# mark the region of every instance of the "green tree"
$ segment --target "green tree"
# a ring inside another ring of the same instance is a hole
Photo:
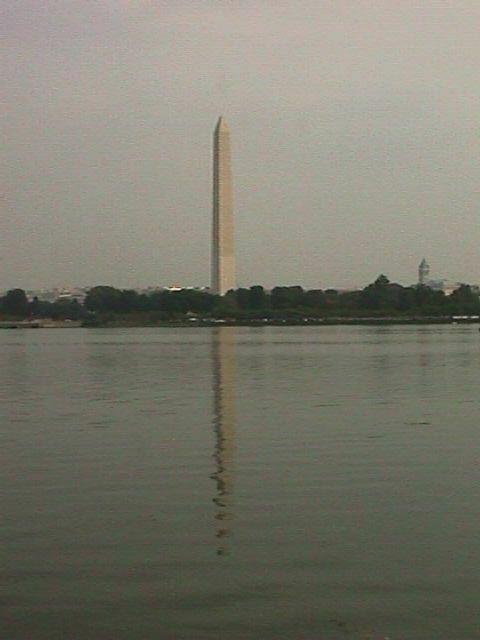
[[[28,306],[28,314],[34,317],[39,317],[41,314],[41,304],[37,296],[35,296]]]
[[[213,307],[213,315],[220,317],[228,317],[226,318],[236,317],[238,310],[238,306],[235,293],[232,289],[223,296],[213,296],[214,300]]]
[[[391,286],[389,280],[385,275],[381,274],[374,282],[363,289],[360,295],[359,300],[360,307],[373,311],[377,311],[381,309],[384,309],[395,306],[392,303],[392,297],[398,297],[396,296],[389,295]]]
[[[314,309],[323,309],[326,305],[326,299],[325,295],[323,291],[319,289],[313,289],[305,292],[304,299],[304,305],[309,308]]]
[[[444,292],[440,290],[434,290],[425,285],[416,285],[413,289],[415,301],[415,306],[421,315],[436,315],[449,311],[446,307],[446,301]]]
[[[29,303],[25,291],[22,289],[16,288],[8,291],[2,300],[2,308],[5,313],[9,315],[23,317],[27,316]]]
[[[303,305],[304,292],[302,286],[278,286],[273,289],[271,293],[271,302],[272,308],[278,310],[293,309]]]
[[[248,294],[249,308],[253,310],[265,310],[268,306],[268,300],[267,296],[263,287],[259,285],[255,285],[249,288]]]
[[[85,301],[85,307],[90,311],[101,313],[111,313],[117,311],[121,294],[120,290],[110,286],[99,285],[94,287],[88,291]]]
[[[61,320],[65,319],[74,320],[79,320],[85,317],[86,314],[85,309],[76,299],[60,299],[50,305],[48,316],[56,320]]]
[[[138,310],[138,295],[136,291],[132,290],[122,290],[114,302],[115,311],[122,313],[130,313]]]
[[[339,299],[339,292],[335,289],[328,288],[330,289],[325,290],[325,301],[326,307],[333,312],[338,305]]]
[[[239,309],[244,310],[248,310],[250,307],[250,293],[248,289],[244,288],[238,288],[235,293],[237,305]]]
[[[449,297],[448,301],[453,313],[462,314],[478,314],[480,309],[480,304],[478,295],[474,293],[469,285],[465,284],[461,284]]]

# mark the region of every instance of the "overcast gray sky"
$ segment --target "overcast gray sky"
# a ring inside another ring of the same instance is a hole
[[[209,283],[212,131],[221,112],[230,124],[233,158],[238,286],[296,284],[310,287],[365,285],[382,272],[404,284],[415,281],[418,263],[424,255],[432,265],[432,275],[474,283],[480,281],[479,111],[480,103],[480,2],[476,0],[245,0],[233,2],[206,0],[12,0],[1,3],[2,44],[1,72],[4,95],[0,245],[0,288],[108,284],[125,287],[160,284],[205,285]]]

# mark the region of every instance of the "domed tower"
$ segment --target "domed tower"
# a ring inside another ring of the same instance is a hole
[[[423,258],[419,266],[418,271],[418,284],[421,285],[426,285],[427,281],[430,271],[430,266],[427,262],[425,258]]]

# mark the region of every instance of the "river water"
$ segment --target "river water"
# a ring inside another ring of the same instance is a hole
[[[480,398],[480,336],[476,326],[338,327],[18,330],[0,332],[1,571],[0,610],[2,636],[11,640],[224,640],[383,640],[473,640],[480,637]]]

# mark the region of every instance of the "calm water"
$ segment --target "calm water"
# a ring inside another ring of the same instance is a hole
[[[365,639],[416,640],[474,640],[480,637],[480,398],[480,334],[475,326],[329,328],[57,330],[1,331],[0,340],[1,569],[0,612],[2,636],[10,640],[137,640],[164,639],[293,640]]]

